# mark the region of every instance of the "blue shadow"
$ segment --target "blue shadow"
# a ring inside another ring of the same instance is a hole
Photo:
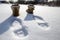
[[[26,29],[25,30],[26,26],[22,24],[22,20],[16,17],[12,16],[10,16],[10,17],[0,24],[0,35],[4,33],[9,30],[9,29],[12,25],[14,21],[18,21],[22,27],[22,29],[18,29],[19,31],[23,31],[24,33],[24,35],[28,35],[28,31]],[[17,30],[17,32],[18,32],[18,31]],[[15,33],[15,32],[14,31],[14,33]]]
[[[49,26],[47,22],[46,22],[45,21],[42,17],[33,15],[34,14],[30,13],[32,14],[28,13],[24,20],[26,21],[37,20],[38,19],[44,21],[45,23],[38,23],[38,25],[43,26],[47,26],[48,27]]]
[[[8,31],[8,30],[14,21],[15,20],[13,16],[10,16],[10,17],[0,24],[0,35],[7,31]]]

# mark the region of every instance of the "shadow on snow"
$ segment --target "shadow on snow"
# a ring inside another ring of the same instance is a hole
[[[45,21],[42,17],[36,16],[32,14],[29,14],[29,12],[24,20],[26,21],[37,20],[39,19],[40,20],[44,21],[44,23],[39,22],[39,24],[37,21],[38,25],[39,25],[43,27],[43,26],[47,26],[48,27],[49,26],[47,22],[45,22]]]
[[[19,34],[17,32],[23,31],[22,35],[23,33],[25,37],[26,35],[27,37],[28,33],[25,27],[26,27],[26,26],[22,24],[22,20],[18,18],[11,16],[10,17],[0,24],[0,35],[9,30],[9,29],[12,25],[14,21],[18,21],[22,27],[22,28],[14,31],[14,33]]]

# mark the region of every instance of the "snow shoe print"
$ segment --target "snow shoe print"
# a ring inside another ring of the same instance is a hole
[[[20,39],[24,39],[28,37],[28,32],[26,28],[24,27],[22,27],[22,28],[14,31],[15,35]]]
[[[39,27],[44,30],[49,30],[50,28],[48,24],[48,23],[43,20],[35,19],[37,20],[35,20]]]
[[[13,36],[16,38],[20,39],[24,39],[28,37],[28,33],[27,28],[24,24],[21,25],[18,21],[14,21],[13,26],[11,29],[13,30]]]

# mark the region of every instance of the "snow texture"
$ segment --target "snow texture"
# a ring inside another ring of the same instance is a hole
[[[11,4],[0,4],[0,40],[60,40],[60,10],[59,12],[60,8],[60,7],[51,7],[47,6],[35,5],[35,8],[33,16],[32,14],[28,14],[26,11],[28,5],[20,5],[20,16],[18,17],[13,17],[12,14],[11,8]]]

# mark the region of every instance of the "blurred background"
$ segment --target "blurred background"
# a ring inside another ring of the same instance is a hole
[[[54,6],[60,6],[60,0],[18,0],[17,3],[22,4],[38,4],[43,5]],[[7,0],[0,0],[0,3],[8,3],[7,1],[9,0]],[[13,0],[10,0],[9,1],[9,3],[14,3],[13,2]]]

